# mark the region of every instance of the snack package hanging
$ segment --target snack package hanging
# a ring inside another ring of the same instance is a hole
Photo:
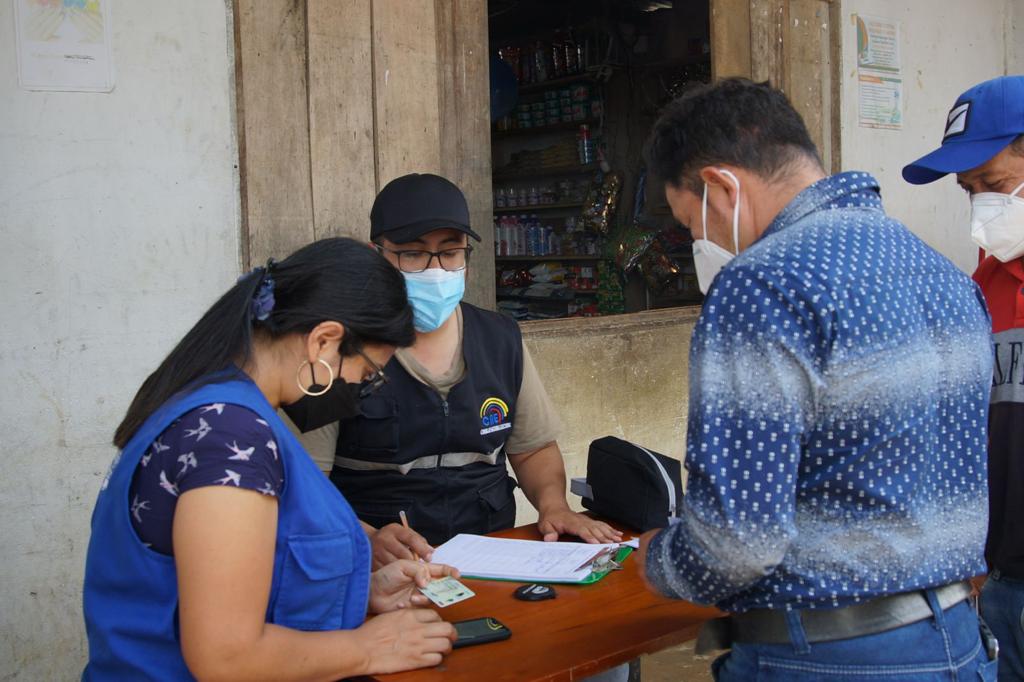
[[[588,194],[583,213],[583,219],[586,225],[602,235],[607,235],[611,227],[621,189],[621,178],[616,172],[605,173],[603,180],[598,184],[593,186]]]

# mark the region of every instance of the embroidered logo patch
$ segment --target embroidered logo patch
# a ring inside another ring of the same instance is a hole
[[[962,134],[966,131],[971,102],[966,102],[954,106],[949,113],[947,119],[947,124],[943,139],[944,140],[950,137]]]
[[[489,397],[483,403],[480,409],[480,415],[482,427],[479,434],[484,435],[511,428],[513,424],[508,419],[508,415],[509,411],[506,403],[497,397]]]

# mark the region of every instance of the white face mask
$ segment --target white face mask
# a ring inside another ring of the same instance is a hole
[[[733,211],[733,241],[735,253],[730,252],[707,238],[707,213],[708,185],[704,184],[701,214],[702,218],[703,238],[694,240],[693,245],[693,253],[699,288],[703,294],[707,294],[713,280],[720,270],[733,258],[739,253],[738,242],[740,182],[734,174],[725,169],[719,169],[721,173],[727,176],[735,184],[737,192],[736,202]]]
[[[972,240],[980,247],[1003,262],[1009,262],[1024,254],[1024,198],[1016,196],[1024,186],[1023,182],[1009,194],[990,192],[977,194],[972,197],[971,230]]]

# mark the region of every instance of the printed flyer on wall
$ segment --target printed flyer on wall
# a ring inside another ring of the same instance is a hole
[[[859,15],[855,17],[857,32],[858,94],[859,126],[886,129],[901,129],[903,125],[903,81],[900,54],[900,23],[886,19]]]
[[[19,79],[21,87],[30,90],[109,92],[114,88],[114,79],[109,12],[111,0],[14,0],[15,10]]]

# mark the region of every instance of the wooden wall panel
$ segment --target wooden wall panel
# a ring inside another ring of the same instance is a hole
[[[472,225],[482,239],[476,248],[468,274],[466,300],[482,307],[493,308],[495,304],[494,259],[491,175],[489,73],[486,0],[435,0],[440,124],[440,174],[454,181],[465,193],[470,208]]]
[[[315,237],[340,236],[369,239],[369,212],[377,190],[375,166],[372,34],[372,0],[308,0],[309,100],[309,122],[313,217]]]
[[[411,172],[437,172],[454,180],[467,195],[473,226],[483,238],[470,269],[467,299],[484,307],[494,306],[494,284],[487,28],[487,0],[236,0],[236,69],[246,262],[259,263],[271,255],[279,257],[317,238],[338,235],[368,238],[370,206],[378,190],[394,177]]]
[[[437,35],[434,0],[373,0],[373,36],[376,163],[378,188],[396,177],[412,172],[440,172],[440,150]]]
[[[731,76],[751,77],[751,9],[749,0],[709,0],[711,13],[710,24],[710,35],[712,62],[712,75],[715,80]]]
[[[778,88],[786,89],[786,71],[785,64],[787,43],[784,36],[788,27],[787,14],[789,0],[750,0],[750,23],[751,78],[756,82],[767,81]]]
[[[813,140],[821,152],[826,170],[834,171],[839,168],[838,83],[839,32],[838,28],[839,4],[838,0],[711,0],[712,73],[716,79],[736,75],[749,77],[756,81],[767,81],[784,91],[805,121]]]
[[[830,137],[829,152],[826,156],[830,158],[826,170],[835,173],[842,171],[842,147],[841,143],[842,133],[841,119],[842,59],[841,3],[837,0],[828,2],[829,68],[829,105],[828,128]]]
[[[240,61],[239,108],[244,114],[240,123],[244,140],[244,155],[241,160],[245,181],[245,224],[247,228],[250,264],[259,264],[271,256],[280,258],[313,239],[308,126],[305,3],[294,0],[237,0],[237,17],[240,39],[236,58]]]
[[[821,152],[826,170],[830,167],[832,102],[831,89],[830,24],[828,3],[821,0],[789,0],[788,34],[786,39],[787,81],[786,91],[791,101],[804,120],[815,144]]]

